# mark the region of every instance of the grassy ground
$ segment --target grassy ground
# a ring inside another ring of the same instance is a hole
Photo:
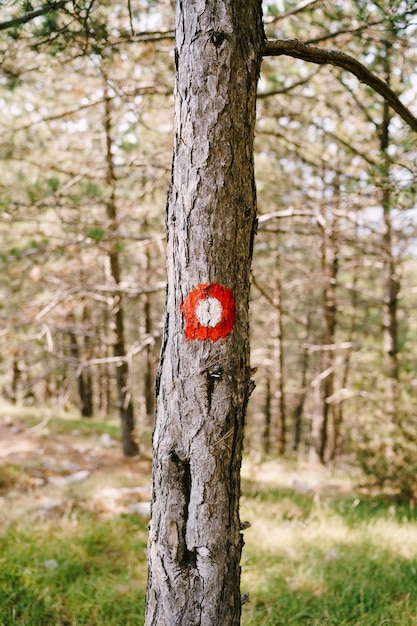
[[[322,626],[341,625],[372,626],[417,624],[417,530],[414,511],[409,508],[346,495],[336,495],[319,498],[314,492],[302,493],[290,488],[268,488],[251,481],[244,486],[243,510],[256,519],[254,526],[255,537],[248,538],[243,561],[243,587],[250,590],[252,601],[244,610],[243,624],[247,626],[310,625]]]
[[[149,462],[135,464],[121,460],[119,448],[99,448],[104,426],[71,421],[48,424],[48,430],[28,432],[12,415],[12,425],[18,423],[19,431],[8,438],[16,443],[15,448],[4,448],[0,461],[0,625],[53,626],[137,626],[143,624],[146,577],[146,519],[129,510],[129,501],[101,500],[97,495],[113,493],[111,489],[150,484]],[[253,525],[245,531],[245,547],[242,562],[242,593],[249,591],[250,601],[243,606],[242,626],[417,625],[417,528],[414,510],[408,506],[398,506],[355,493],[347,473],[334,474],[315,468],[282,463],[272,459],[262,462],[247,457],[243,471],[242,518]],[[51,479],[68,475],[68,468],[88,467],[89,474],[82,483],[57,484]],[[108,433],[115,437],[114,427],[109,425]]]

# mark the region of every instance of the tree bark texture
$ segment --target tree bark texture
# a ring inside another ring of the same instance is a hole
[[[256,91],[263,41],[261,5],[257,0],[177,0],[176,28],[175,140],[172,177],[167,206],[167,261],[168,277],[164,339],[156,385],[157,399],[153,469],[153,493],[149,540],[149,569],[146,626],[226,626],[239,624],[241,611],[240,580],[240,556],[243,542],[239,518],[240,472],[245,411],[252,385],[250,377],[248,303],[253,239],[257,224],[253,161]],[[219,305],[213,302],[225,295],[219,323]]]

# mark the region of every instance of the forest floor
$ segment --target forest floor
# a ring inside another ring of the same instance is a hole
[[[151,479],[150,433],[144,434],[139,458],[124,459],[118,439],[118,424],[50,414],[46,419],[40,411],[0,404],[0,626],[137,626],[143,623],[146,583],[146,551]],[[250,601],[242,609],[242,626],[376,626],[384,625],[417,626],[417,516],[413,503],[397,504],[358,488],[359,475],[348,466],[332,470],[294,461],[259,457],[252,453],[245,455],[242,471],[241,519],[252,525],[244,531],[245,546],[242,557],[242,593],[249,592]]]
[[[19,410],[10,407],[0,415],[0,523],[15,521],[22,516],[58,517],[76,507],[88,510],[97,515],[108,515],[134,512],[145,517],[149,514],[151,475],[150,445],[141,444],[141,454],[138,458],[128,459],[123,457],[120,444],[113,436],[118,429],[114,425],[84,420],[46,419],[36,424],[33,417],[28,420],[18,418]],[[242,472],[243,481],[256,477],[256,481],[266,488],[290,488],[299,493],[311,494],[316,499],[347,495],[352,492],[352,482],[346,473],[335,473],[323,468],[304,463],[296,465],[274,459],[263,461],[250,455],[244,462]]]
[[[120,444],[109,434],[116,428],[105,424],[101,431],[98,422],[82,422],[80,427],[71,420],[59,420],[58,424],[51,420],[32,426],[9,412],[0,415],[0,507],[0,523],[15,521],[22,516],[58,517],[76,506],[88,509],[98,515],[105,515],[133,511],[145,516],[149,513],[151,470],[151,462],[148,450],[137,458],[127,459],[122,456]]]

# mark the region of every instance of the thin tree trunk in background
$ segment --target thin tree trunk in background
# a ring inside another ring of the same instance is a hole
[[[398,295],[400,284],[397,267],[397,262],[393,248],[393,233],[391,217],[392,206],[390,172],[390,158],[388,152],[390,141],[389,133],[390,117],[389,105],[384,101],[383,106],[383,118],[380,130],[381,169],[382,176],[381,187],[383,218],[382,251],[384,291],[383,296],[383,316],[382,320],[385,367],[387,379],[387,397],[386,412],[390,422],[394,423],[396,419],[399,373],[398,350],[398,328],[397,317]],[[385,79],[389,85],[391,72],[390,59],[390,44],[386,41],[385,46],[384,67]]]
[[[264,420],[263,443],[263,449],[265,454],[269,454],[271,446],[270,447],[271,439],[271,379],[268,373],[265,384],[265,399],[264,414],[265,420]]]
[[[109,367],[106,363],[98,366],[98,402],[100,415],[103,420],[109,415],[110,399],[111,394],[110,391],[110,376]]]
[[[274,343],[274,357],[273,361],[274,373],[274,395],[275,399],[274,406],[276,413],[277,439],[277,450],[279,455],[284,455],[286,447],[286,424],[285,407],[284,384],[284,365],[283,342],[282,307],[282,294],[280,260],[278,247],[275,254],[274,281],[274,293],[273,302],[275,309],[275,335],[273,339]]]
[[[185,3],[177,0],[176,43],[175,140],[172,178],[167,207],[167,259],[168,281],[164,338],[157,382],[156,423],[153,442],[153,494],[149,539],[146,626],[239,626],[241,613],[240,560],[243,541],[239,521],[240,473],[245,412],[252,386],[250,378],[248,305],[253,238],[256,230],[256,205],[253,160],[256,93],[263,39],[261,6],[258,0],[209,0]]]
[[[116,241],[112,241],[110,250],[108,254],[111,274],[116,290],[113,299],[111,315],[114,322],[115,339],[113,345],[113,352],[115,357],[120,357],[120,361],[116,367],[116,375],[118,395],[118,406],[121,424],[121,441],[124,455],[128,457],[136,456],[139,452],[139,447],[135,438],[134,412],[129,371],[129,366],[126,360],[123,301],[122,293],[117,289],[120,285],[121,276],[119,254]],[[110,194],[106,206],[108,222],[108,231],[113,232],[117,231],[116,183],[112,150],[111,121],[111,99],[107,82],[105,81],[105,95],[104,99],[105,107],[104,127],[105,133],[106,157],[106,181],[110,188]]]
[[[322,376],[317,378],[316,403],[313,419],[311,435],[310,461],[324,463],[326,447],[328,440],[329,423],[332,413],[332,404],[327,401],[333,394],[334,388],[335,350],[325,348],[335,344],[336,316],[336,289],[338,269],[338,258],[334,217],[328,215],[327,219],[323,218],[322,231],[322,274],[324,283],[322,292],[323,314],[323,325],[321,361],[320,367]]]
[[[92,417],[93,413],[92,387],[91,378],[91,373],[83,367],[79,372],[77,381],[80,404],[80,412],[83,417]],[[86,359],[85,354],[81,354],[78,338],[75,332],[76,324],[75,316],[72,313],[68,315],[68,321],[70,321],[73,327],[68,330],[70,345],[70,352],[71,356],[74,360],[77,370],[80,365]]]
[[[309,353],[306,345],[303,350],[300,371],[301,369],[300,391],[297,403],[294,410],[294,431],[293,450],[298,451],[301,442],[302,426],[302,418],[304,410],[304,406],[307,393],[307,375],[309,363]],[[306,344],[310,343],[311,319],[311,314],[308,312],[306,328],[306,338],[305,342]]]
[[[112,388],[113,388],[111,372],[114,366],[110,366],[109,364],[104,362],[98,366],[98,372],[97,377],[98,383],[96,387],[98,392],[98,404],[100,416],[105,419],[109,416],[111,407]],[[110,303],[108,307],[103,307],[100,313],[100,317],[96,323],[98,327],[99,331],[98,357],[105,359],[113,355],[108,340],[108,329],[110,325]],[[105,280],[108,278],[106,276],[108,269],[105,264]]]
[[[333,461],[342,454],[343,450],[342,427],[344,416],[343,412],[345,401],[343,394],[347,389],[351,366],[352,347],[346,349],[343,364],[343,371],[340,385],[342,392],[342,396],[333,403],[333,427],[332,438],[329,444],[329,460]],[[359,266],[354,268],[354,274],[352,286],[352,313],[350,319],[349,330],[347,338],[347,343],[353,345],[357,317],[358,297],[358,293],[356,287]]]
[[[82,393],[80,389],[80,395],[82,402],[82,416],[87,417],[92,417],[94,413],[94,404],[93,381],[91,369],[88,365],[83,371],[84,376],[83,379],[83,386]],[[88,304],[84,304],[83,311],[83,322],[84,332],[83,359],[87,361],[92,358],[92,351],[91,338],[88,333],[91,323],[90,309]]]
[[[147,346],[144,352],[145,367],[144,376],[144,386],[145,408],[147,424],[153,424],[154,420],[155,406],[155,391],[154,384],[155,378],[154,349],[154,343]],[[145,334],[150,335],[153,329],[151,303],[151,294],[145,292],[144,297],[144,310]],[[150,284],[151,264],[151,254],[148,246],[146,249],[146,267],[145,272],[146,280],[145,284]]]
[[[19,354],[16,350],[13,355],[12,378],[10,388],[10,392],[9,396],[11,403],[16,404],[18,396],[18,391],[19,383],[21,379],[21,371],[19,363]]]

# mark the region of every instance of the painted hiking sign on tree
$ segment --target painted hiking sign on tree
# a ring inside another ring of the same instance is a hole
[[[347,70],[374,88],[415,131],[417,121],[385,83],[370,73],[362,64],[345,54],[311,47],[294,40],[265,42],[260,0],[178,0],[176,18],[175,138],[172,177],[167,206],[167,289],[165,331],[157,383],[157,405],[153,449],[153,496],[149,538],[149,569],[146,626],[237,626],[240,622],[242,598],[240,591],[240,560],[243,541],[239,516],[240,472],[245,411],[253,385],[250,368],[248,311],[251,256],[257,224],[253,156],[257,80],[263,55],[290,55],[315,63],[329,63]]]
[[[221,338],[225,338],[232,330],[234,325],[236,315],[235,310],[235,304],[232,291],[217,284],[199,284],[185,299],[181,306],[181,310],[186,324],[185,333],[187,339],[204,340],[209,339],[215,341]]]

